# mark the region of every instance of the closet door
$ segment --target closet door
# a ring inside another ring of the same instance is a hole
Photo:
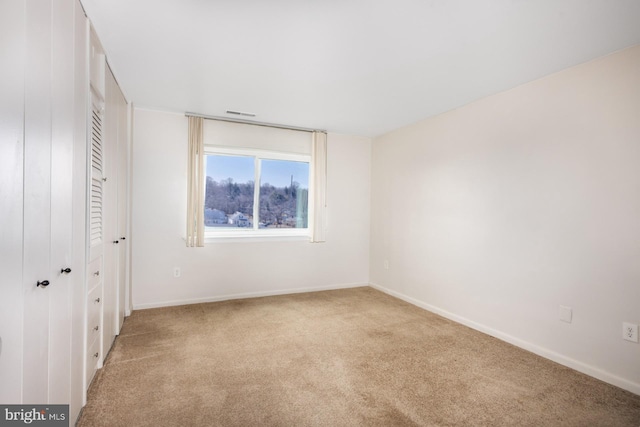
[[[104,323],[103,346],[106,355],[121,327],[124,317],[124,304],[127,243],[126,236],[127,184],[127,161],[128,155],[127,132],[128,125],[127,118],[127,106],[126,101],[110,69],[107,67],[105,86],[106,100],[105,123],[105,153],[106,175],[108,179],[105,185],[105,198],[104,213],[106,242],[104,257],[105,261],[104,304]]]
[[[0,267],[2,282],[0,289],[0,379],[0,402],[7,404],[17,404],[21,402],[21,371],[23,338],[22,334],[23,314],[23,250],[23,195],[24,117],[25,21],[25,0],[0,1],[0,56],[6,66],[0,67],[0,115],[2,122],[0,126],[0,193],[2,197],[2,206],[0,210]]]
[[[37,2],[26,2],[26,46],[24,130],[24,204],[23,283],[24,305],[23,336],[23,375],[22,402],[48,402],[49,301],[51,291],[48,286],[57,286],[55,277],[51,275],[50,251],[51,239],[51,109],[50,101],[52,52],[51,48],[52,10]]]
[[[125,296],[127,288],[128,255],[130,239],[127,239],[127,233],[128,185],[128,179],[129,175],[128,170],[129,147],[128,140],[128,110],[126,101],[122,92],[118,90],[118,184],[117,209],[118,235],[120,239],[118,259],[117,316],[116,332],[118,335],[123,324],[125,315],[125,307],[126,301]]]
[[[87,206],[88,202],[87,193],[87,157],[88,147],[87,140],[88,120],[90,108],[88,64],[89,42],[89,25],[80,2],[76,0],[74,10],[74,123],[73,196],[72,230],[73,240],[73,271],[69,278],[71,282],[72,320],[71,343],[71,363],[70,420],[75,420],[85,402],[84,376],[85,371],[84,366],[86,346],[86,328],[85,324],[86,314],[86,293],[87,221]]]
[[[103,212],[105,236],[104,257],[104,313],[103,348],[105,357],[119,332],[124,318],[124,303],[127,242],[126,237],[127,181],[127,106],[126,101],[110,69],[107,66],[105,78],[105,138],[104,142],[105,168],[107,180],[104,187],[105,200]]]
[[[51,80],[51,115],[51,255],[50,276],[54,280],[48,288],[49,296],[49,360],[48,403],[61,404],[68,404],[70,400],[71,352],[71,277],[80,271],[72,263],[72,243],[73,231],[72,227],[73,181],[74,103],[74,0],[57,0],[57,6],[53,9],[51,42],[53,57]]]
[[[72,363],[72,358],[83,360],[84,351],[72,329],[84,328],[84,300],[77,290],[84,291],[84,277],[77,277],[77,273],[82,273],[86,248],[85,234],[72,227],[80,215],[83,227],[86,209],[86,150],[87,79],[85,18],[79,0],[45,0],[38,2],[16,1],[0,2],[0,55],[5,61],[0,69],[0,188],[3,203],[0,212],[0,269],[3,275],[0,290],[0,402],[7,404],[24,404],[70,403],[72,420],[78,414],[82,400],[81,390],[82,364]],[[78,212],[72,216],[74,204]]]
[[[104,52],[94,31],[90,27],[89,34],[89,67],[90,99],[88,154],[90,169],[88,184],[89,188],[88,215],[88,250],[85,297],[86,301],[85,359],[84,390],[88,389],[97,369],[102,368],[103,354],[103,307],[104,303],[103,290],[103,285],[105,273],[104,262],[105,245],[108,239],[106,232],[106,188],[108,180],[106,165],[107,130],[105,96],[105,57]]]
[[[104,106],[101,98],[92,87],[91,100],[90,137],[88,150],[91,168],[89,181],[88,228],[89,254],[86,275],[86,332],[85,365],[84,388],[88,389],[96,370],[102,366],[102,338],[103,324],[102,320],[103,294],[103,280],[104,276],[103,257],[105,243],[104,230],[104,213],[105,199],[104,195],[106,179],[104,171]]]
[[[69,276],[72,272],[72,202],[74,103],[74,0],[60,0],[55,3],[49,2],[47,8],[41,3],[26,2],[26,49],[24,119],[24,196],[23,287],[24,297],[22,401],[32,403],[69,403],[71,367],[71,310]]]
[[[117,296],[118,266],[120,239],[117,220],[118,182],[119,178],[118,173],[118,99],[119,89],[110,69],[107,66],[105,78],[105,145],[104,143],[106,173],[104,215],[105,234],[106,238],[104,250],[104,290],[103,341],[104,356],[105,358],[118,332],[117,327]]]

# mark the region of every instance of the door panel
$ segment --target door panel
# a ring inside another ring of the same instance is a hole
[[[16,368],[22,365],[22,354],[23,341],[22,334],[23,312],[22,262],[23,226],[23,189],[24,121],[24,85],[25,1],[0,1],[0,56],[6,66],[0,67],[0,116],[2,120],[0,127],[0,193],[2,197],[2,206],[0,210],[0,271],[2,271],[2,297],[0,303],[0,402],[8,404],[18,404],[21,400],[21,370]]]
[[[71,356],[70,421],[76,420],[85,401],[84,383],[85,337],[85,305],[86,297],[85,288],[87,245],[86,241],[87,217],[87,117],[90,110],[89,83],[87,64],[89,48],[88,23],[80,3],[76,0],[74,6],[74,67],[75,71],[74,80],[74,148],[73,171],[73,210],[72,214],[73,236],[73,274],[68,278],[71,282],[72,319]]]
[[[128,194],[128,151],[129,147],[128,142],[128,111],[126,101],[120,90],[118,92],[118,193],[117,197],[118,235],[121,238],[127,239],[127,216]],[[118,310],[117,327],[116,332],[118,335],[124,321],[125,311],[125,293],[127,288],[126,281],[128,249],[130,244],[130,239],[126,240],[121,240],[119,247],[117,300]]]
[[[89,262],[102,256],[104,243],[104,213],[105,199],[104,195],[105,179],[105,166],[104,157],[105,133],[104,102],[92,89],[91,96],[91,101],[90,124],[91,128],[89,141],[90,143],[89,150],[91,170],[90,175],[89,226]]]
[[[105,176],[107,180],[104,186],[104,207],[103,211],[105,244],[104,249],[104,267],[103,344],[103,358],[108,353],[117,332],[117,279],[118,249],[120,245],[117,223],[118,160],[117,154],[118,124],[118,109],[117,98],[118,88],[111,71],[107,68],[105,78],[105,125],[104,142]]]
[[[48,288],[50,300],[49,359],[48,403],[59,404],[68,404],[70,399],[71,351],[71,324],[70,275],[79,273],[72,266],[72,191],[74,108],[74,63],[73,59],[74,37],[74,0],[58,0],[53,12],[51,45],[53,54],[51,100],[52,98],[51,150],[51,277],[56,278],[55,283]],[[72,271],[68,273],[61,270],[68,268]]]
[[[22,401],[32,403],[43,403],[48,401],[48,365],[47,361],[49,341],[49,299],[50,289],[36,286],[37,282],[49,281],[49,286],[56,287],[57,277],[51,276],[50,261],[50,244],[51,226],[50,222],[51,148],[51,106],[49,100],[51,85],[51,7],[45,7],[41,2],[26,2],[26,42],[24,138],[24,206],[23,289],[24,294],[23,355],[23,382]]]

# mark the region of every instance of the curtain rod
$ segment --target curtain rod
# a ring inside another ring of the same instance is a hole
[[[290,126],[270,123],[253,121],[233,118],[216,116],[210,116],[196,113],[186,112],[184,116],[191,117],[197,117],[209,120],[213,120],[220,121],[236,123],[275,128],[307,132],[314,132],[327,133],[327,130],[320,130],[309,128]]]

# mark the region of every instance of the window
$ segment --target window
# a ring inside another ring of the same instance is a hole
[[[309,205],[310,155],[226,147],[205,147],[205,180],[204,215],[205,237],[272,236],[309,236]]]
[[[326,241],[327,218],[326,185],[326,132],[291,129],[261,124],[237,123],[214,119],[206,120],[196,116],[188,116],[187,208],[186,239],[187,247],[203,247],[205,238],[231,237],[297,236],[308,238],[310,242],[317,243]]]

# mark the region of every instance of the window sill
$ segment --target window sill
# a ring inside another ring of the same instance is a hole
[[[280,230],[274,230],[274,232],[263,231],[257,232],[240,232],[236,231],[220,232],[213,232],[205,233],[205,244],[222,243],[227,243],[231,242],[235,243],[242,242],[263,242],[286,241],[310,241],[309,230],[288,230],[288,232],[284,232]]]

